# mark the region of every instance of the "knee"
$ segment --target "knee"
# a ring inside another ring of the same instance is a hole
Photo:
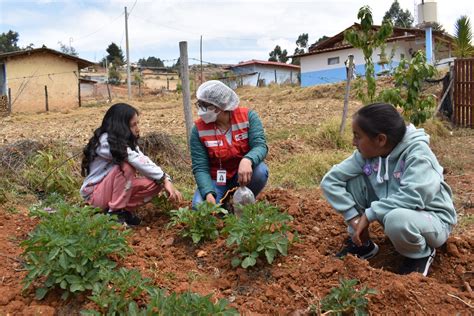
[[[386,214],[383,220],[384,230],[386,235],[390,238],[393,237],[398,236],[405,231],[409,230],[410,224],[410,213],[409,215],[410,210],[402,209],[395,209]]]
[[[264,163],[262,162],[256,166],[255,167],[253,171],[253,174],[255,178],[261,179],[265,181],[268,179],[269,175],[269,171],[268,166]]]

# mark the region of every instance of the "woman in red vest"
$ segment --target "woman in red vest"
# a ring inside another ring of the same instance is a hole
[[[199,119],[195,121],[190,140],[193,173],[197,184],[197,189],[193,198],[193,207],[205,200],[214,204],[218,203],[226,191],[237,186],[247,186],[256,196],[264,187],[268,179],[268,168],[263,161],[268,151],[262,124],[255,111],[239,107],[239,98],[233,90],[220,81],[212,80],[204,83],[199,87],[196,93]]]

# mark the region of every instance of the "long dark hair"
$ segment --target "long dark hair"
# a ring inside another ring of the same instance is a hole
[[[86,177],[89,173],[89,168],[90,164],[97,156],[96,150],[99,145],[99,138],[104,133],[108,133],[108,138],[107,138],[114,164],[121,165],[127,156],[127,147],[129,147],[133,150],[135,150],[137,143],[137,139],[130,130],[130,121],[134,116],[139,114],[138,110],[126,103],[118,103],[111,106],[107,111],[103,119],[100,127],[95,130],[93,135],[83,150],[83,157],[81,167],[81,174]]]
[[[388,144],[394,147],[403,139],[406,131],[406,126],[403,117],[401,116],[393,105],[385,103],[373,103],[359,109],[354,115],[354,120],[360,128],[363,131],[371,138],[375,138],[378,134],[383,134],[387,135],[387,140]]]

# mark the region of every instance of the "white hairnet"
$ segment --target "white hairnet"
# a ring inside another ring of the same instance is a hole
[[[201,100],[212,104],[224,111],[232,111],[236,109],[239,103],[239,98],[235,92],[230,88],[226,85],[220,81],[216,80],[210,80],[200,85],[196,92],[196,96],[198,100]]]

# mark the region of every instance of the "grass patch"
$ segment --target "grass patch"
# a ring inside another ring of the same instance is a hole
[[[295,189],[313,187],[318,185],[324,175],[333,165],[338,163],[349,155],[351,151],[328,151],[322,152],[305,152],[292,155],[286,160],[281,162],[276,162],[270,165],[270,177],[272,186],[277,186]]]

